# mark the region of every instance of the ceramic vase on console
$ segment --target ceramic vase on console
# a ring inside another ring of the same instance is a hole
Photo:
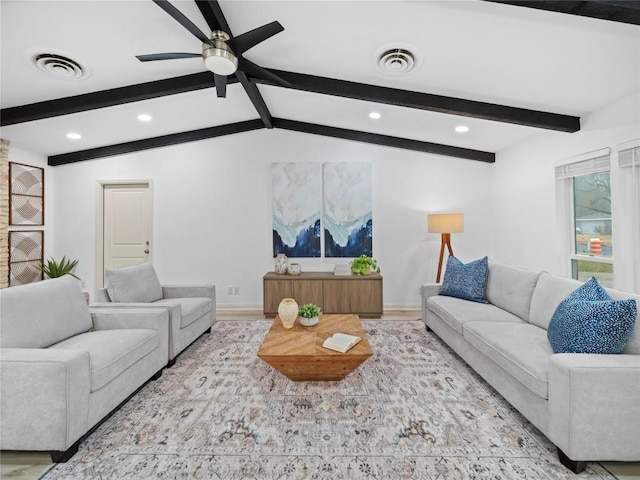
[[[280,303],[278,307],[278,315],[283,325],[283,327],[288,329],[293,327],[296,319],[298,315],[298,305],[294,298],[284,298]]]
[[[276,255],[275,260],[275,273],[278,274],[285,274],[287,273],[288,263],[286,254],[282,253],[280,253]]]
[[[292,263],[288,265],[287,273],[290,275],[295,276],[300,275],[301,271],[301,267],[300,264],[296,263]]]

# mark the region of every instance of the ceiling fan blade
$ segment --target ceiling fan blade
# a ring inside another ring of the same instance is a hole
[[[291,84],[279,76],[270,72],[264,68],[259,66],[243,57],[239,57],[239,70],[253,76],[258,77],[276,84],[285,87],[290,87]]]
[[[279,22],[274,21],[233,38],[231,41],[232,47],[236,54],[241,54],[265,40],[284,30],[284,27]]]
[[[218,97],[222,98],[226,98],[227,77],[223,75],[214,74],[214,78],[217,96]]]
[[[195,58],[197,57],[202,58],[202,54],[175,52],[177,53],[165,53],[153,54],[141,55],[135,56],[139,61],[143,62],[176,59]]]
[[[166,0],[153,0],[155,3],[173,18],[191,33],[204,43],[211,43],[210,39],[194,24],[183,14],[179,10]]]
[[[219,24],[220,28],[225,32],[231,36],[233,36],[229,26],[219,4],[217,0],[208,0],[207,2],[210,7],[212,11],[214,16]]]

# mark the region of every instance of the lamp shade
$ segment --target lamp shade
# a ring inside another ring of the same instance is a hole
[[[448,213],[444,214],[428,214],[428,233],[460,233],[464,231],[464,216],[460,213]]]

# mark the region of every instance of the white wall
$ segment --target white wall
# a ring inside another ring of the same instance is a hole
[[[557,162],[582,154],[608,147],[615,152],[619,144],[640,137],[640,94],[635,93],[582,119],[581,131],[572,134],[554,133],[544,133],[528,141],[499,153],[492,171],[492,199],[490,208],[495,219],[492,257],[498,261],[529,268],[564,274],[568,260],[560,255],[559,233],[556,222],[556,210],[554,168]]]
[[[219,307],[260,308],[262,301],[262,275],[273,268],[271,239],[270,164],[274,162],[307,162],[370,161],[373,165],[374,227],[374,253],[384,272],[384,308],[416,308],[419,304],[418,285],[435,279],[440,237],[426,232],[426,213],[459,211],[465,213],[465,233],[453,235],[454,252],[465,262],[487,254],[494,260],[533,269],[562,273],[565,259],[560,258],[557,237],[554,166],[557,161],[605,147],[611,147],[640,136],[640,98],[637,93],[582,119],[582,131],[572,134],[547,132],[498,154],[495,165],[279,130],[263,130],[46,169],[46,205],[45,256],[79,258],[77,272],[92,294],[95,288],[96,192],[98,180],[137,179],[153,181],[154,198],[154,263],[163,282],[209,282],[217,285]],[[9,161],[46,166],[46,158],[11,147]],[[337,259],[300,259],[304,269],[329,269]],[[226,295],[226,285],[240,287],[240,296]]]
[[[135,179],[152,180],[154,197],[154,265],[164,283],[207,282],[217,285],[218,307],[262,308],[262,275],[273,268],[270,191],[270,164],[276,162],[319,162],[370,161],[373,167],[374,237],[373,252],[381,267],[384,278],[384,308],[417,307],[419,303],[418,289],[421,283],[435,280],[440,237],[426,231],[426,212],[459,211],[465,213],[465,233],[454,235],[452,242],[456,255],[465,261],[484,255],[490,246],[489,224],[492,214],[488,210],[491,171],[494,165],[273,129],[246,133],[114,157],[49,168],[53,173],[56,189],[52,204],[55,211],[55,254],[80,259],[77,274],[85,280],[89,291],[95,291],[95,206],[96,184],[98,180]],[[303,269],[322,269],[334,264],[334,259],[302,259]],[[225,292],[228,285],[240,287],[240,296],[230,296]]]

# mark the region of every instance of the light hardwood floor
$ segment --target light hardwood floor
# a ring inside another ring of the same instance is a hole
[[[52,467],[49,454],[36,452],[0,452],[0,479],[29,480],[36,480]],[[604,467],[620,480],[640,480],[640,463],[603,462]],[[264,319],[260,310],[217,310],[217,320],[247,320]],[[421,316],[420,310],[387,310],[380,319],[384,321],[405,320],[419,320]]]

